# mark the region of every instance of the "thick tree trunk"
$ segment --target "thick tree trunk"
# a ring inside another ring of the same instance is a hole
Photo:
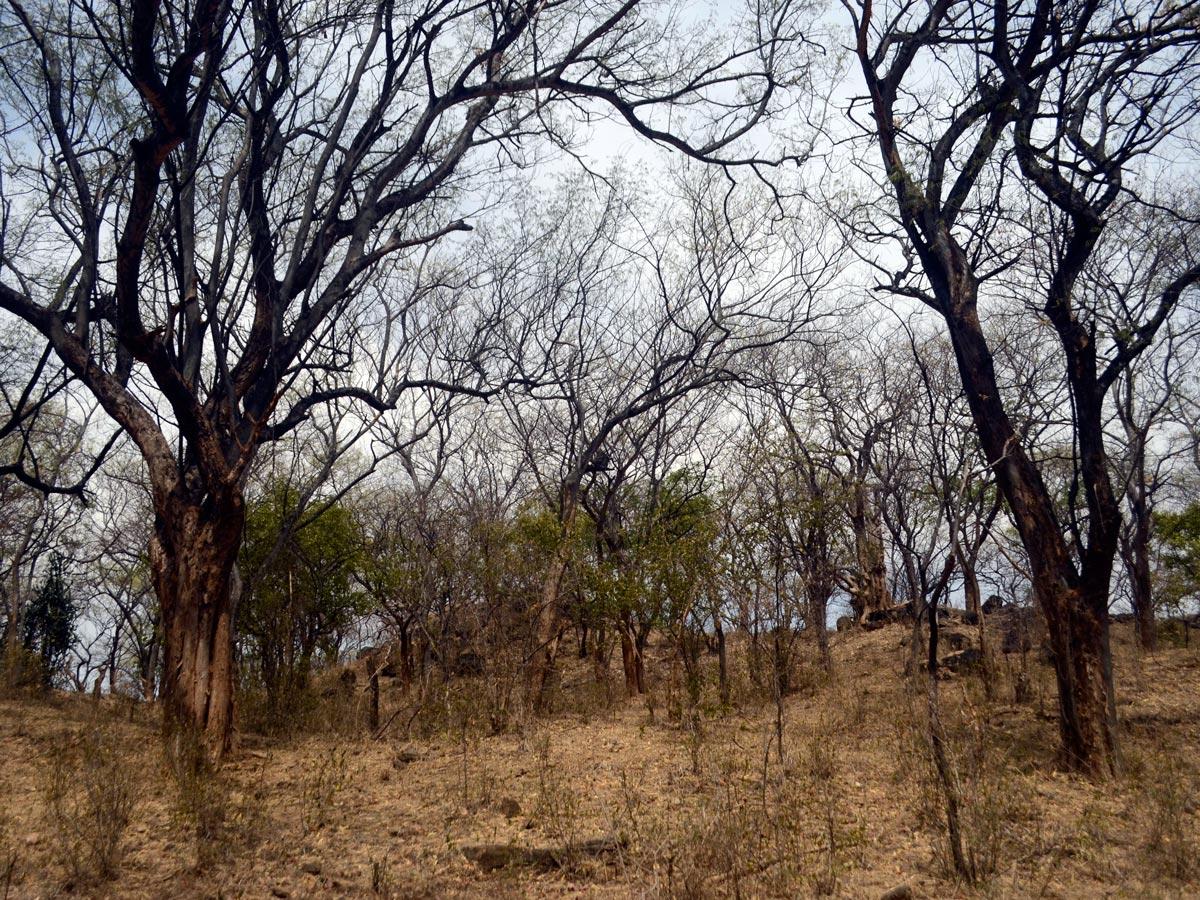
[[[1037,469],[1024,450],[1003,407],[992,358],[976,314],[973,287],[968,285],[955,293],[969,292],[970,302],[958,302],[946,315],[959,369],[980,442],[994,470],[1029,559],[1035,596],[1049,628],[1059,694],[1059,725],[1065,761],[1074,768],[1100,775],[1112,774],[1117,767],[1115,709],[1108,638],[1108,584],[1115,547],[1114,523],[1093,521],[1082,576],[1077,570],[1058,524],[1049,492]],[[1081,423],[1081,446],[1088,426]],[[1093,410],[1081,409],[1077,414],[1082,418]],[[1097,448],[1087,447],[1094,457]]]
[[[887,608],[890,604],[887,587],[887,577],[882,536],[881,512],[866,486],[859,483],[855,489],[850,518],[854,537],[857,570],[853,579],[850,601],[856,620],[861,621],[872,612]]]
[[[161,507],[150,549],[152,575],[162,612],[164,639],[164,667],[162,692],[165,708],[165,725],[178,739],[198,740],[210,762],[215,764],[229,747],[233,728],[233,622],[241,584],[235,569],[245,511],[239,494],[218,507],[210,503]]]

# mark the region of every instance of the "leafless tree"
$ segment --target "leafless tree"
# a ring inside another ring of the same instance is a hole
[[[429,2],[336,6],[307,2],[205,0],[189,5],[143,0],[120,6],[8,0],[3,10],[6,177],[6,203],[0,308],[29,324],[139,448],[148,469],[156,520],[151,560],[165,633],[164,693],[168,720],[199,732],[216,758],[232,734],[234,568],[244,517],[243,484],[261,446],[286,434],[325,402],[354,399],[368,409],[388,408],[409,386],[438,385],[480,392],[482,381],[446,382],[439,371],[411,365],[411,348],[429,328],[461,314],[471,284],[429,248],[471,228],[463,214],[489,205],[489,187],[551,142],[570,146],[574,127],[607,112],[647,138],[707,161],[770,162],[739,150],[787,99],[778,85],[792,79],[801,45],[796,6],[774,3],[735,34],[701,22],[682,35],[680,19],[658,16],[634,2]],[[486,354],[483,339],[456,352],[465,360]]]
[[[1189,8],[1154,4],[936,2],[922,8],[847,1],[857,64],[867,88],[867,119],[860,123],[883,160],[880,187],[891,203],[889,222],[872,228],[901,238],[907,263],[885,280],[887,290],[922,301],[941,316],[948,330],[977,432],[1028,555],[1035,595],[1049,626],[1059,690],[1061,746],[1068,764],[1095,773],[1112,772],[1118,761],[1108,628],[1109,589],[1120,526],[1119,500],[1112,486],[1103,436],[1105,398],[1121,372],[1152,343],[1182,297],[1200,278],[1186,213],[1178,221],[1176,261],[1147,302],[1131,312],[1126,328],[1108,334],[1086,291],[1086,268],[1101,247],[1108,223],[1126,204],[1162,204],[1143,175],[1155,150],[1169,144],[1192,125],[1196,109],[1197,35]],[[1019,300],[1036,308],[1058,343],[1071,405],[1070,429],[1087,521],[1076,554],[1059,518],[1039,466],[1014,425],[1011,408],[999,381],[980,303],[1003,295],[1000,276],[1019,284]]]

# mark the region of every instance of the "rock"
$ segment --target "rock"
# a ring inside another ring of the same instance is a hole
[[[303,862],[300,868],[304,872],[311,875],[320,875],[322,871],[322,866],[318,863],[313,861]]]
[[[961,672],[977,668],[982,664],[983,656],[977,648],[969,648],[960,652],[952,654],[944,658],[940,663],[942,667],[955,672]]]
[[[410,747],[406,747],[399,750],[394,754],[392,762],[393,767],[398,769],[421,759],[421,753]]]
[[[914,895],[911,887],[906,883],[895,886],[881,896],[880,900],[912,900]]]
[[[970,637],[960,632],[949,631],[939,634],[939,642],[945,646],[947,650],[956,651],[961,651],[966,649],[970,646],[972,642]]]
[[[581,856],[598,856],[618,851],[623,846],[620,841],[609,838],[599,838],[560,848],[529,848],[505,844],[466,845],[462,849],[463,856],[486,871],[512,867],[523,867],[549,870],[560,868],[571,858]]]
[[[498,811],[508,819],[512,819],[521,814],[521,807],[518,801],[511,797],[507,797],[500,800],[497,806]]]
[[[875,610],[868,614],[862,622],[862,627],[867,630],[874,630],[890,624],[901,623],[912,623],[914,615],[914,603],[910,601],[884,609]],[[944,607],[938,605],[936,614],[939,622],[948,622],[951,617],[950,611]]]

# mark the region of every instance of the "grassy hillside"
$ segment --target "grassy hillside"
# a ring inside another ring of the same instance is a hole
[[[514,719],[494,734],[488,680],[465,680],[431,692],[422,707],[390,681],[383,684],[383,719],[395,715],[382,738],[374,740],[359,726],[362,691],[327,718],[329,728],[278,737],[245,734],[216,779],[167,771],[153,709],[72,696],[6,699],[0,712],[0,897],[47,897],[66,894],[132,897],[761,896],[936,896],[1167,897],[1199,895],[1200,646],[1169,646],[1150,658],[1138,656],[1126,624],[1113,630],[1125,771],[1118,781],[1097,784],[1063,773],[1056,764],[1053,677],[1035,653],[997,657],[989,694],[979,673],[951,674],[939,683],[940,707],[965,860],[974,878],[954,875],[946,831],[946,792],[931,760],[925,676],[906,678],[908,626],[892,625],[873,632],[852,631],[832,637],[832,675],[801,659],[781,709],[755,689],[745,671],[746,646],[734,644],[733,708],[717,708],[714,687],[706,682],[698,706],[689,706],[666,647],[654,648],[649,696],[627,701],[616,670],[600,685],[589,662],[566,666],[554,714],[535,720]]]

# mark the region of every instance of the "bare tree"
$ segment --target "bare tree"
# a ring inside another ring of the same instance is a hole
[[[642,448],[660,425],[665,411],[690,394],[739,378],[753,353],[793,337],[820,317],[817,290],[837,267],[821,246],[800,244],[801,232],[772,221],[772,208],[760,194],[718,192],[712,178],[684,184],[680,200],[643,224],[630,203],[614,192],[592,201],[576,192],[563,199],[575,209],[574,216],[557,215],[547,235],[553,238],[536,274],[550,302],[534,313],[538,318],[539,384],[505,401],[521,450],[559,526],[558,552],[548,571],[537,612],[536,655],[530,669],[530,698],[539,703],[546,678],[553,667],[561,624],[560,587],[567,569],[584,486],[611,466],[616,443]]]
[[[3,89],[8,107],[6,191],[28,191],[29,203],[6,205],[0,308],[30,324],[138,447],[148,468],[157,524],[150,557],[165,630],[166,719],[201,733],[211,755],[218,758],[232,733],[232,618],[238,589],[232,574],[244,518],[243,484],[260,447],[290,431],[318,406],[339,398],[385,409],[409,386],[444,383],[438,372],[413,367],[408,352],[426,325],[452,316],[470,285],[428,249],[469,227],[462,213],[491,202],[476,191],[537,152],[542,135],[567,146],[573,126],[606,109],[651,140],[715,162],[777,111],[796,59],[798,7],[783,3],[732,36],[699,23],[685,36],[674,18],[657,19],[634,2],[438,2],[337,7],[305,2],[207,0],[182,8],[156,0],[120,5],[7,1],[4,6]],[[669,110],[683,110],[684,132],[668,124]],[[464,360],[487,355],[478,345],[459,351]],[[477,379],[452,387],[480,391]]]
[[[854,28],[854,50],[868,93],[869,122],[862,124],[883,159],[881,187],[894,204],[892,217],[908,263],[886,281],[887,290],[916,298],[940,314],[948,330],[979,439],[1028,554],[1035,595],[1049,626],[1058,682],[1062,747],[1068,764],[1097,774],[1114,771],[1118,762],[1108,629],[1109,588],[1120,525],[1119,502],[1111,483],[1103,435],[1105,397],[1121,372],[1150,345],[1181,298],[1200,278],[1188,228],[1181,228],[1176,263],[1162,278],[1151,302],[1132,311],[1127,329],[1106,334],[1081,280],[1115,212],[1148,190],[1137,177],[1150,155],[1190,126],[1196,110],[1197,38],[1188,9],[1154,4],[961,3],[945,0],[918,9],[901,3],[891,7],[846,1]],[[1002,387],[979,306],[999,274],[1018,281],[1021,300],[1038,297],[1036,307],[1057,339],[1071,402],[1071,431],[1087,524],[1076,549],[1063,529],[1038,464],[1020,438]],[[963,89],[936,100],[926,88],[932,72],[943,72]],[[1005,220],[1028,238],[1006,237]]]

